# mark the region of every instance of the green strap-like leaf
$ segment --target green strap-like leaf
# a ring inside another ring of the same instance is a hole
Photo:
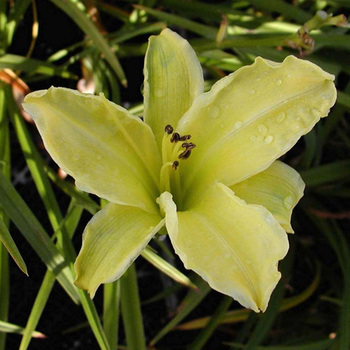
[[[28,275],[27,268],[25,263],[21,255],[6,226],[1,217],[0,218],[0,240],[4,245],[18,266],[24,273]]]
[[[81,29],[89,36],[96,46],[101,52],[105,58],[109,63],[113,69],[123,85],[127,86],[127,81],[125,75],[121,66],[114,52],[110,48],[106,40],[98,30],[94,23],[91,20],[86,13],[84,6],[82,2],[78,0],[69,0],[65,1],[57,0],[51,0],[55,5],[65,12],[68,16],[72,18]]]
[[[73,301],[78,302],[79,298],[76,290],[73,285],[72,273],[66,265],[67,264],[65,260],[51,241],[50,238],[29,208],[6,177],[0,172],[0,203],[4,211],[10,218],[18,228],[22,234],[46,265],[55,275],[57,279],[73,300]]]

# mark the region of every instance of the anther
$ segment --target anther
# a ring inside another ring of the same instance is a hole
[[[173,127],[170,125],[166,125],[164,131],[169,135],[173,133]]]
[[[175,132],[176,133],[173,133],[171,138],[170,141],[170,142],[175,143],[173,142],[177,142],[179,141],[181,137],[180,137],[179,133]]]
[[[185,141],[190,139],[191,137],[191,135],[182,135],[184,136],[180,136],[179,141]]]
[[[186,149],[177,157],[180,159],[188,159],[191,154],[191,149]]]
[[[179,165],[179,162],[178,161],[174,161],[172,164],[172,167],[175,171]]]
[[[182,144],[182,148],[186,148],[186,150],[191,150],[195,148],[197,146],[191,142],[186,142]]]

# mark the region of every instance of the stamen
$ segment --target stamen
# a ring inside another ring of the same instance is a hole
[[[177,170],[178,166],[179,166],[179,162],[178,161],[174,161],[172,164],[172,168],[175,170]]]
[[[184,149],[186,150],[182,152],[178,157],[180,159],[188,159],[191,154],[191,149]]]
[[[173,127],[170,125],[166,125],[164,131],[169,135],[173,133]]]
[[[191,142],[186,142],[184,143],[183,143],[181,147],[184,148],[186,148],[186,150],[191,150],[195,148],[197,146]]]
[[[173,142],[178,142],[180,140],[181,136],[180,137],[179,133],[175,132],[176,133],[173,133],[171,138],[170,141],[170,142],[175,143]]]
[[[184,136],[180,136],[179,141],[185,141],[190,139],[191,137],[191,135],[182,135]]]

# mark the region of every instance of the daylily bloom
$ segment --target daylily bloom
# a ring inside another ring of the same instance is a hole
[[[63,88],[54,88],[29,94],[25,100],[24,107],[33,117],[48,151],[60,167],[74,178],[78,188],[108,200],[108,204],[91,219],[83,233],[83,245],[75,264],[76,285],[89,291],[92,298],[100,284],[118,279],[138,256],[159,230],[165,227],[173,246],[186,268],[194,270],[216,290],[233,297],[244,306],[257,312],[266,309],[271,294],[281,276],[277,264],[288,252],[287,232],[293,232],[290,222],[292,210],[303,194],[304,184],[297,172],[277,159],[286,152],[323,117],[327,115],[336,98],[334,77],[310,62],[289,56],[281,64],[258,58],[253,64],[240,69],[217,82],[208,93],[203,93],[203,76],[201,67],[195,53],[187,41],[169,29],[165,29],[161,34],[150,38],[144,64],[144,121],[102,96],[94,96]]]

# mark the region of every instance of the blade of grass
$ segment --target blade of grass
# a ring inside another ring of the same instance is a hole
[[[0,171],[8,178],[10,178],[10,137],[8,117],[6,113],[6,99],[5,88],[10,88],[0,81]],[[10,286],[9,263],[8,251],[0,241],[0,316],[0,320],[7,321],[8,317],[10,300]],[[6,231],[9,226],[9,222],[8,218],[0,207],[0,220],[4,223]],[[6,333],[0,332],[0,350],[6,350]]]
[[[192,290],[189,291],[181,303],[178,308],[179,312],[176,315],[166,326],[161,329],[155,337],[151,341],[149,346],[153,346],[168,333],[178,325],[190,312],[194,310],[210,291],[211,289],[207,283],[198,276],[196,276],[193,279],[195,284],[198,288],[199,292]]]
[[[85,12],[84,9],[84,5],[78,0],[69,0],[65,1],[57,0],[51,0],[54,4],[67,14],[80,28],[84,32],[89,36],[96,46],[101,52],[104,57],[111,66],[114,71],[121,81],[122,85],[127,86],[127,81],[124,72],[114,52],[110,48],[105,38],[100,33],[97,28]]]
[[[148,13],[157,18],[170,24],[179,26],[179,27],[187,29],[204,37],[210,39],[215,40],[219,28],[212,27],[195,22],[183,17],[152,9],[144,6],[138,5],[134,5],[135,9],[143,10]]]
[[[189,347],[189,350],[199,350],[203,348],[203,347],[209,339],[212,334],[220,323],[221,320],[224,316],[227,310],[230,306],[233,301],[232,297],[224,296],[221,302],[212,315],[209,320],[205,328],[204,327]]]
[[[45,274],[43,281],[40,288],[38,292],[33,306],[24,331],[19,350],[23,350],[27,349],[31,340],[33,331],[34,331],[40,319],[46,305],[52,289],[55,282],[55,278],[53,274],[48,270]],[[72,236],[78,223],[81,216],[82,210],[81,208],[75,207],[71,204],[68,210],[68,213],[64,221],[67,231]],[[60,240],[56,244],[58,247],[60,244]],[[72,221],[71,225],[68,224]]]
[[[286,258],[280,263],[280,267],[282,275],[282,277],[277,286],[272,294],[268,307],[264,314],[261,315],[257,324],[252,333],[250,334],[249,339],[245,348],[247,350],[255,350],[258,345],[263,341],[270,330],[278,314],[285,291],[285,281],[288,277],[292,268],[293,263],[294,259],[294,241],[293,236],[290,239],[290,249]]]
[[[312,17],[309,13],[301,9],[297,6],[285,2],[280,0],[270,0],[267,2],[255,0],[248,0],[252,5],[258,9],[263,10],[269,12],[278,12],[286,18],[295,20],[300,23],[304,23]]]
[[[329,242],[336,254],[343,273],[344,283],[343,295],[341,300],[342,306],[340,313],[339,326],[339,331],[337,336],[335,349],[348,349],[350,346],[350,273],[349,275],[350,267],[350,252],[347,241],[344,236],[344,234],[335,221],[331,220],[320,219],[312,214],[306,209],[306,212],[312,221]],[[322,208],[321,203],[314,202],[320,207]]]
[[[48,270],[45,275],[39,291],[36,296],[34,304],[32,308],[25,328],[23,332],[23,336],[20,345],[19,350],[26,350],[28,347],[32,338],[33,331],[36,327],[43,312],[50,294],[55,282],[55,276]]]
[[[78,303],[79,298],[73,283],[71,271],[67,268],[67,262],[59,252],[42,226],[18,193],[8,179],[0,172],[0,203],[4,211],[9,217],[45,264],[55,275],[58,281],[71,297],[74,302]]]
[[[158,269],[177,282],[182,284],[193,289],[198,290],[198,289],[194,283],[186,276],[154,252],[151,248],[147,247],[144,250],[141,254],[143,258],[144,258],[150,263]]]
[[[0,57],[0,69],[8,68],[12,70],[18,70],[29,73],[34,74],[34,73],[41,74],[49,76],[58,76],[64,78],[72,79],[76,79],[77,77],[75,74],[71,73],[65,69],[40,60],[29,58],[22,56],[11,54],[6,54]]]
[[[22,0],[20,1],[15,1],[12,5],[8,18],[7,26],[6,30],[7,34],[6,36],[7,42],[7,46],[9,46],[13,40],[13,36],[18,25],[23,16],[31,2],[31,0]]]
[[[29,274],[28,273],[26,265],[19,251],[8,230],[2,218],[0,216],[0,240],[4,246],[10,254],[17,265],[27,276]]]
[[[24,328],[14,324],[3,321],[0,320],[0,332],[9,333],[14,333],[23,334]],[[46,338],[46,337],[43,333],[36,331],[34,331],[32,335],[32,337],[37,338]]]
[[[286,346],[259,346],[254,350],[329,350],[331,346],[331,345],[335,343],[335,339],[325,339],[327,340],[323,340],[307,344],[298,345]],[[236,349],[246,349],[245,345],[240,344],[236,343],[224,343],[224,344]]]
[[[7,7],[7,1],[5,0],[0,0],[0,50],[1,50],[5,51],[6,43],[7,45],[5,38],[6,40],[6,32],[5,34],[7,19],[7,15],[6,11]]]
[[[311,168],[306,170],[301,170],[300,174],[306,184],[306,186],[310,187],[319,186],[328,183],[334,182],[334,183],[348,179],[350,175],[350,160],[339,160],[334,162],[322,165],[318,167]]]
[[[111,349],[117,349],[118,341],[119,320],[120,312],[120,279],[112,283],[108,283],[103,285],[104,294],[103,299],[103,327]]]
[[[127,348],[129,350],[146,350],[146,341],[144,333],[141,309],[139,297],[139,293],[137,283],[137,278],[135,264],[132,264],[124,275],[120,278],[121,292],[121,306],[123,322],[126,336]]]

